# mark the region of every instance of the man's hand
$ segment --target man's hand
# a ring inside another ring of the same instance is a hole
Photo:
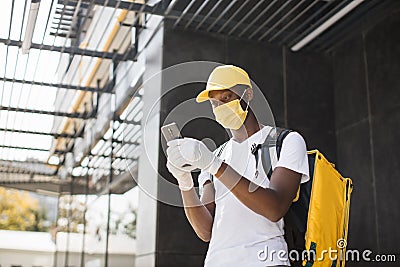
[[[198,140],[190,138],[185,138],[181,139],[177,139],[167,142],[168,147],[167,150],[168,159],[177,169],[187,170],[195,168],[199,168],[208,172],[214,175],[218,170],[222,164],[222,160],[214,155],[206,146],[204,143]]]
[[[173,165],[172,165],[170,161],[167,161],[167,165],[166,163],[167,168],[171,174],[175,177],[178,182],[178,183],[180,190],[185,191],[187,191],[193,188],[193,186],[194,186],[192,177],[190,171],[186,171],[178,168]]]

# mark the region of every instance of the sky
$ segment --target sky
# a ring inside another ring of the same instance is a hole
[[[39,110],[55,111],[55,102],[58,89],[49,87],[18,83],[4,82],[2,77],[13,79],[51,83],[68,83],[72,80],[83,85],[96,62],[95,58],[75,56],[73,63],[79,65],[65,75],[63,69],[67,65],[58,63],[63,60],[69,60],[69,55],[56,52],[31,49],[28,55],[23,55],[18,47],[8,47],[0,43],[0,104],[4,107],[16,107]],[[26,130],[44,132],[51,132],[54,124],[54,116],[10,111],[0,111],[0,128],[4,128],[8,131],[0,131],[0,145],[46,149],[51,148],[52,137],[46,136],[19,134],[13,133],[9,129]],[[31,0],[6,0],[1,2],[0,11],[0,38],[22,41],[24,38]],[[55,14],[57,0],[41,0],[32,42],[40,44],[62,46],[69,46],[69,39],[49,35]],[[96,15],[91,24],[96,29],[86,36],[84,42],[88,42],[89,49],[100,50],[104,44],[111,28],[106,26],[110,22],[115,21],[120,11],[116,11],[111,8],[96,6],[95,11]],[[16,149],[0,148],[0,159],[23,161],[29,159],[37,159],[41,161],[47,161],[49,152]],[[57,111],[69,112],[67,110],[61,110],[57,103]],[[58,161],[49,161],[54,164]],[[55,5],[51,6],[52,1]],[[48,17],[49,21],[47,26]]]
[[[4,44],[0,44],[0,77],[14,78],[24,80],[44,82],[56,82],[55,70],[57,67],[59,59],[59,53],[46,51],[42,51],[31,49],[29,54],[22,55],[21,50],[16,47],[9,47],[7,52],[7,48]],[[0,102],[3,107],[17,107],[43,110],[54,111],[54,102],[56,95],[56,89],[26,84],[4,82],[0,78]],[[27,1],[25,12],[23,15],[25,0],[15,0],[13,14],[11,14],[13,1],[7,0],[1,2],[0,15],[0,38],[4,39],[23,40],[31,1]],[[30,114],[20,112],[0,111],[0,128],[29,130],[36,131],[50,132],[53,125],[53,117],[48,115]],[[50,149],[52,137],[48,136],[18,134],[5,131],[0,131],[0,144],[10,146],[17,146],[32,147],[46,149]],[[48,34],[50,26],[45,34],[47,16],[49,15],[51,0],[43,0],[40,5],[38,17],[33,37],[33,42],[38,43],[51,44],[60,44],[61,40],[55,40],[55,37]],[[31,151],[16,149],[0,148],[0,158],[12,160],[24,160],[28,158],[35,158],[42,161],[46,161],[49,155],[49,152],[35,151]],[[49,23],[51,24],[53,15],[51,15]],[[55,6],[53,6],[51,13],[53,14]],[[10,29],[11,16],[12,20]]]

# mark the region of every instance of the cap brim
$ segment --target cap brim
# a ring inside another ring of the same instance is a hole
[[[212,86],[207,89],[202,91],[198,94],[196,98],[196,102],[198,102],[198,103],[206,101],[210,99],[208,94],[209,94],[210,91],[223,90],[227,89],[229,88],[218,86]]]

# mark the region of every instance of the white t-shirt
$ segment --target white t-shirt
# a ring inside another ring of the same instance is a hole
[[[205,267],[231,267],[235,266],[248,267],[282,265],[289,265],[286,243],[283,236],[284,232],[283,228],[284,224],[283,218],[277,222],[273,222],[251,210],[238,200],[228,188],[217,179],[213,179],[215,191],[215,200],[216,206],[211,239],[205,261]],[[263,169],[261,159],[258,163],[258,176],[255,175],[256,169],[255,157],[251,152],[252,144],[263,144],[271,129],[271,126],[264,126],[244,141],[240,143],[230,139],[227,143],[220,157],[241,175],[256,184],[264,188],[269,187],[269,180]],[[287,168],[302,174],[301,183],[309,181],[309,172],[306,145],[301,135],[296,132],[290,132],[283,141],[279,161],[276,162],[276,157],[271,158],[273,170],[278,166]],[[199,176],[200,195],[202,192],[204,183],[211,178],[209,173],[202,171]],[[277,253],[282,250],[286,251],[286,255]],[[219,147],[213,152],[218,154]],[[277,251],[272,255],[272,250]]]

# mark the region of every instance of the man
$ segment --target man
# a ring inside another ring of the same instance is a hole
[[[179,139],[168,142],[167,155],[167,167],[177,180],[181,191],[186,215],[196,234],[203,240],[210,243],[205,262],[206,267],[219,266],[289,266],[287,246],[283,236],[283,218],[296,195],[300,182],[306,182],[309,178],[308,162],[305,142],[299,133],[292,132],[284,139],[279,160],[275,163],[270,181],[261,165],[257,163],[255,157],[251,152],[254,145],[263,143],[272,127],[260,125],[249,104],[254,95],[248,74],[241,68],[225,64],[214,69],[210,75],[206,89],[197,96],[197,102],[210,100],[216,120],[224,127],[231,130],[232,137],[227,143],[212,152],[200,141],[190,138]],[[196,167],[202,170],[199,176],[200,200],[194,189],[191,173]]]

